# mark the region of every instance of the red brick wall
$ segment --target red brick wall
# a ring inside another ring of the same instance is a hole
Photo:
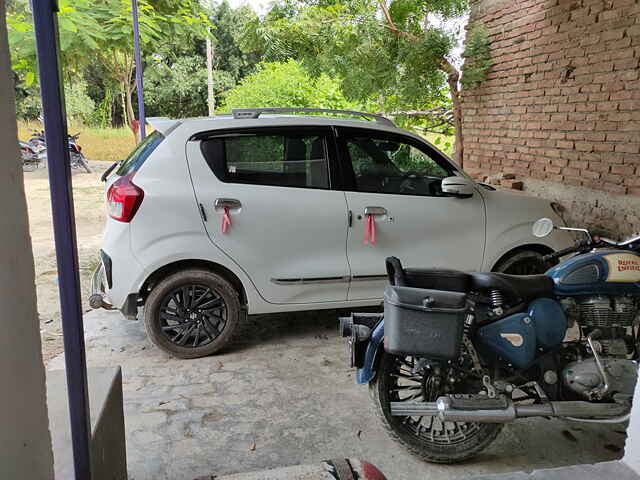
[[[480,0],[473,3],[470,24],[484,24],[489,30],[493,63],[487,78],[480,86],[463,92],[464,167],[471,174],[504,172],[513,173],[519,178],[527,177],[604,190],[617,194],[640,195],[640,0]]]

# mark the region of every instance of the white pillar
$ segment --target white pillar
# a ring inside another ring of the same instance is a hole
[[[625,454],[623,460],[626,464],[640,475],[640,377],[636,384],[630,423],[627,430],[627,439],[625,449]]]
[[[5,2],[0,2],[0,203],[2,210],[0,217],[0,330],[0,462],[0,479],[40,479],[47,480],[53,478],[53,460],[46,405],[45,370],[42,358],[38,315],[36,301],[34,263],[28,225],[27,209],[17,142],[13,78],[10,65],[5,18]]]

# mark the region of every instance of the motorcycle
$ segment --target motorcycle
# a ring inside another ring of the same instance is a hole
[[[404,268],[396,257],[387,258],[388,285],[385,290],[384,314],[358,313],[340,319],[340,332],[348,341],[352,368],[357,366],[357,384],[368,384],[378,415],[393,438],[430,463],[456,463],[474,456],[491,444],[505,424],[521,418],[558,417],[581,422],[621,423],[628,420],[638,370],[640,307],[640,234],[620,242],[591,235],[588,230],[554,226],[552,220],[543,218],[533,224],[533,234],[541,238],[558,229],[584,233],[586,239],[543,258],[553,266],[543,275],[514,276],[496,273]],[[573,253],[571,257],[557,263],[559,259]]]
[[[87,173],[91,173],[91,170],[86,159],[82,153],[82,148],[78,143],[78,139],[81,133],[76,133],[78,134],[68,136],[69,149],[70,155],[70,164],[72,168],[78,168],[82,167]]]
[[[22,166],[23,170],[28,172],[36,170],[39,166],[42,160],[39,150],[38,152],[30,143],[26,142],[19,141],[20,155],[20,159]]]
[[[70,163],[72,169],[83,168],[87,173],[91,173],[91,170],[85,157],[82,152],[82,147],[78,144],[78,140],[80,133],[73,135],[68,135],[68,143]],[[45,140],[44,131],[34,131],[31,137],[27,143],[31,146],[31,149],[35,151],[40,161],[46,163],[47,159],[46,138]]]

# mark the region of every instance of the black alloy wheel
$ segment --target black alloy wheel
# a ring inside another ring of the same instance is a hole
[[[225,347],[231,340],[238,326],[241,313],[240,294],[225,278],[211,271],[200,269],[189,269],[173,273],[162,280],[154,287],[146,300],[144,308],[144,321],[147,334],[154,344],[163,350],[179,358],[197,358],[213,354]]]
[[[181,347],[194,348],[206,346],[217,338],[223,331],[227,323],[227,311],[226,304],[223,298],[209,287],[198,284],[192,284],[177,287],[166,296],[160,308],[161,329],[166,338],[172,343]]]

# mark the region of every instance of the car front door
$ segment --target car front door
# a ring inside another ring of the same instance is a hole
[[[207,232],[214,245],[231,258],[245,271],[266,301],[281,304],[305,304],[346,301],[349,272],[345,248],[348,224],[346,201],[343,191],[332,190],[332,166],[335,161],[335,145],[331,128],[297,128],[244,129],[223,133],[200,134],[187,143],[187,157],[197,200]]]
[[[347,255],[351,270],[351,280],[348,295],[349,300],[377,299],[382,297],[385,281],[385,259],[389,256],[399,257],[405,267],[416,268],[438,267],[465,270],[476,270],[482,266],[485,243],[485,216],[484,201],[477,192],[467,199],[443,195],[441,188],[442,179],[456,174],[456,169],[434,148],[414,137],[364,129],[342,129],[338,130],[338,142],[347,201],[352,219],[347,242]]]

